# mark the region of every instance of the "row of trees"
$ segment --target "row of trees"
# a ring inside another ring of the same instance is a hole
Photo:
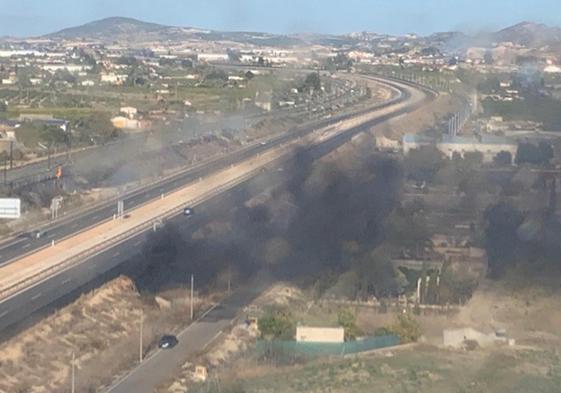
[[[444,183],[452,184],[465,183],[477,177],[475,171],[479,169],[483,163],[483,154],[479,152],[465,152],[463,159],[459,153],[454,153],[452,160],[446,159],[440,151],[433,145],[427,145],[410,151],[404,162],[406,171],[409,178],[417,181],[436,182],[444,180]],[[518,165],[527,164],[545,166],[549,165],[554,156],[554,150],[551,144],[546,141],[541,141],[536,144],[529,142],[520,142],[518,145],[515,162]],[[493,163],[498,166],[508,166],[512,164],[512,154],[507,151],[501,151],[494,158]],[[443,179],[447,174],[451,174],[453,178]],[[452,183],[445,181],[451,179]],[[458,181],[453,181],[455,177]]]

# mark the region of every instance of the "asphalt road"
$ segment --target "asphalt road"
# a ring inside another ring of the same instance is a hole
[[[191,356],[203,350],[219,333],[227,328],[240,310],[258,295],[260,288],[244,288],[237,292],[230,298],[221,304],[220,308],[213,310],[200,320],[192,324],[178,335],[179,344],[172,350],[158,351],[108,389],[105,393],[152,393],[157,386],[166,381],[169,377],[177,374],[182,364]],[[320,144],[307,149],[315,160],[341,146],[350,140],[356,135],[370,128],[391,118],[416,109],[418,105],[396,113],[378,118],[366,124],[352,129]],[[265,177],[270,181],[265,183],[268,187],[281,179],[270,175],[278,172],[273,169],[267,174],[261,175],[249,182],[259,182],[259,177]],[[254,190],[253,186],[247,188]]]
[[[54,309],[57,302],[71,294],[76,297],[87,284],[101,277],[107,272],[113,270],[125,261],[130,259],[140,252],[146,233],[141,233],[133,238],[92,257],[80,264],[24,291],[0,304],[0,331],[5,331],[9,326],[24,324],[35,316]],[[154,388],[175,372],[188,356],[201,350],[222,330],[228,325],[239,309],[249,302],[257,294],[250,291],[237,293],[220,307],[211,312],[180,335],[178,346],[170,350],[157,352],[143,362],[140,367],[120,381],[108,392],[115,393],[124,392],[152,393]],[[284,164],[279,161],[267,171],[197,206],[196,215],[190,219],[180,216],[169,219],[183,230],[194,230],[204,223],[221,214],[226,207],[241,204],[247,197],[247,190],[257,192],[279,184],[286,179],[278,169]],[[356,135],[384,121],[415,109],[424,103],[420,103],[414,107],[407,107],[393,114],[382,116],[368,123],[351,129],[308,149],[314,160],[336,149],[350,140]],[[129,198],[125,204],[127,208],[184,184],[191,179],[195,179],[221,167],[218,163],[185,174]],[[266,145],[258,145],[240,154],[246,157],[310,131],[318,126],[303,129],[291,134],[279,136]],[[112,216],[115,207],[111,206],[77,218],[78,225],[88,226],[101,218],[93,216],[102,213]],[[66,224],[61,226],[54,236],[60,236],[77,231]],[[227,165],[234,160],[243,158],[236,156],[225,158],[221,165]],[[341,119],[335,118],[324,123],[336,122]],[[399,100],[407,100],[409,95],[405,94]]]
[[[59,300],[113,269],[136,254],[146,235],[142,233],[110,249],[93,256],[81,264],[61,273],[54,277],[38,284],[0,303],[0,332],[24,322],[40,311],[47,310]],[[284,178],[272,165],[269,170],[197,206],[197,214],[190,221],[185,221],[183,215],[170,219],[177,224],[194,228],[211,219],[214,214],[219,214],[221,207],[243,202],[240,197],[246,197],[248,189],[255,191],[275,185]],[[214,171],[223,166],[244,158],[308,132],[317,127],[307,127],[298,132],[278,136],[266,145],[257,145],[233,157],[226,157],[218,162],[202,168],[188,171],[175,178],[128,197],[125,201],[126,209],[158,196],[162,192],[168,192],[183,185],[190,180],[196,179]],[[16,256],[21,250],[21,244],[31,244],[35,247],[42,245],[41,241],[49,243],[53,235],[59,237],[73,233],[82,228],[94,224],[105,217],[112,217],[117,207],[112,205],[94,210],[69,222],[51,229],[46,238],[33,241],[24,238],[20,244],[12,245],[8,248]],[[372,121],[349,130],[308,149],[314,160],[334,150],[348,141],[358,134],[388,119],[416,109],[411,106],[389,115],[382,116]],[[399,101],[408,99],[408,95],[404,94]],[[337,118],[329,120],[337,122]],[[6,255],[4,250],[1,254]]]
[[[136,207],[158,197],[163,193],[168,193],[185,185],[220,169],[224,168],[262,152],[307,134],[320,127],[336,123],[341,120],[354,116],[357,112],[352,112],[316,122],[310,125],[298,128],[272,138],[264,145],[258,144],[240,151],[224,156],[217,160],[208,163],[202,166],[189,169],[173,177],[131,193],[123,195],[122,200],[124,201],[125,211]],[[45,228],[47,233],[42,238],[36,239],[25,233],[0,245],[0,266],[24,255],[49,245],[53,239],[57,241],[91,226],[110,218],[117,213],[117,200],[112,200],[100,206],[89,210],[75,217],[64,217]],[[359,111],[363,113],[372,110],[368,109]],[[405,95],[402,99],[408,99]]]
[[[106,391],[108,393],[153,393],[156,387],[174,375],[178,375],[182,365],[188,358],[197,354],[216,338],[223,330],[227,329],[242,307],[248,304],[257,296],[263,288],[246,288],[236,292],[230,297],[212,309],[177,335],[178,343],[174,348],[166,350],[158,350],[140,364],[130,373]]]

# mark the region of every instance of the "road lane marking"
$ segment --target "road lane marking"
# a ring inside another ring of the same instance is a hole
[[[151,360],[163,351],[162,349],[157,349],[156,351],[144,359],[142,363],[139,364],[134,368],[124,375],[105,391],[105,393],[109,393],[113,391],[117,388],[131,376],[133,375],[146,365],[150,363],[148,362]],[[180,337],[190,330],[194,325],[198,323],[209,313],[217,307],[221,303],[216,303],[207,310],[199,317],[177,334],[177,337]]]
[[[40,298],[42,294],[39,292],[39,293],[31,297],[31,300],[35,300],[39,298],[39,296]]]
[[[7,310],[5,311],[4,312],[0,314],[0,318],[2,318],[7,315],[9,311]]]
[[[137,246],[141,244],[142,242],[142,240],[139,240],[133,244],[135,245],[133,246]]]
[[[222,330],[221,330],[215,334],[204,346],[202,350],[203,352],[206,351],[209,346],[222,334],[223,334]]]
[[[68,278],[64,280],[64,282],[63,280],[61,284],[63,285],[69,283],[71,280],[71,278]]]
[[[31,245],[32,244],[28,243],[24,245],[23,244],[22,249],[26,249],[30,247]]]
[[[112,256],[112,257],[116,257],[120,255],[120,251],[115,252]]]

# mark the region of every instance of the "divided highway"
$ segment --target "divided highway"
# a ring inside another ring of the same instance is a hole
[[[317,158],[337,148],[359,133],[368,129],[374,125],[418,108],[431,98],[424,94],[420,94],[418,90],[407,88],[403,84],[378,80],[399,90],[400,94],[392,100],[360,112],[338,116],[298,130],[271,138],[265,145],[257,144],[239,152],[204,165],[184,171],[141,190],[135,191],[124,197],[126,210],[158,197],[162,193],[167,193],[192,181],[206,176],[220,169],[312,132],[317,129],[372,111],[395,106],[396,110],[389,110],[372,120],[346,130],[310,148],[310,152]],[[35,285],[0,303],[0,330],[24,319],[32,313],[85,284],[118,265],[138,252],[138,247],[144,239],[144,232],[139,234],[112,248],[105,250],[89,259],[87,263],[83,263],[60,273],[56,276]],[[22,255],[22,245],[30,244],[24,254],[48,244],[53,236],[58,238],[67,236],[113,216],[117,207],[110,203],[54,226],[48,231],[51,237],[33,242],[28,239],[21,239],[17,243],[7,245],[0,252],[5,263],[9,260]],[[215,202],[232,196],[243,187],[243,183],[222,194],[202,203],[198,208],[203,211],[213,205],[217,206]],[[418,97],[410,103],[412,91],[424,97]],[[273,178],[272,171],[258,176]],[[188,225],[197,225],[196,219]],[[201,214],[199,219],[204,219],[205,215]]]
[[[316,130],[371,110],[388,106],[400,100],[407,99],[407,95],[397,96],[385,103],[357,112],[336,116],[307,125],[273,137],[264,142],[259,143],[206,163],[185,170],[137,190],[124,194],[121,198],[124,202],[125,210],[130,210],[158,197],[163,193],[166,194],[202,177],[203,178],[218,170],[240,162],[265,151],[308,134]],[[51,244],[52,240],[57,241],[98,223],[111,218],[117,211],[117,200],[113,199],[78,214],[73,213],[43,228],[47,233],[44,237],[36,239],[26,235],[21,235],[17,238],[0,245],[0,266],[29,253]]]
[[[174,375],[177,375],[186,359],[200,353],[234,321],[240,310],[258,296],[261,288],[241,288],[232,296],[178,334],[179,344],[170,351],[157,351],[134,369],[107,389],[104,393],[126,393],[130,392],[147,393],[153,393],[154,389]],[[348,142],[355,136],[371,128],[392,118],[417,109],[433,97],[435,93],[428,91],[424,91],[427,95],[424,99],[416,101],[410,105],[391,113],[383,115],[373,120],[350,129],[308,149],[314,159],[318,159]],[[243,203],[243,200],[237,200],[238,195],[237,188],[219,197],[214,207],[205,204],[204,213],[210,215],[204,220],[211,218],[213,210],[217,215],[224,196],[231,202]],[[258,183],[264,188],[274,185],[277,180],[273,179],[275,171],[271,171],[272,177],[267,173],[249,181],[257,183],[249,188],[254,189]],[[402,90],[402,94],[407,97],[404,102],[411,98],[407,90]],[[268,180],[265,187],[263,185],[264,178]]]

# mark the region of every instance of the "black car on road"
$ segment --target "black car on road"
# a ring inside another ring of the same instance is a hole
[[[162,349],[168,349],[172,348],[177,345],[178,341],[177,337],[173,335],[165,335],[163,336],[162,336],[159,342],[158,347]]]

